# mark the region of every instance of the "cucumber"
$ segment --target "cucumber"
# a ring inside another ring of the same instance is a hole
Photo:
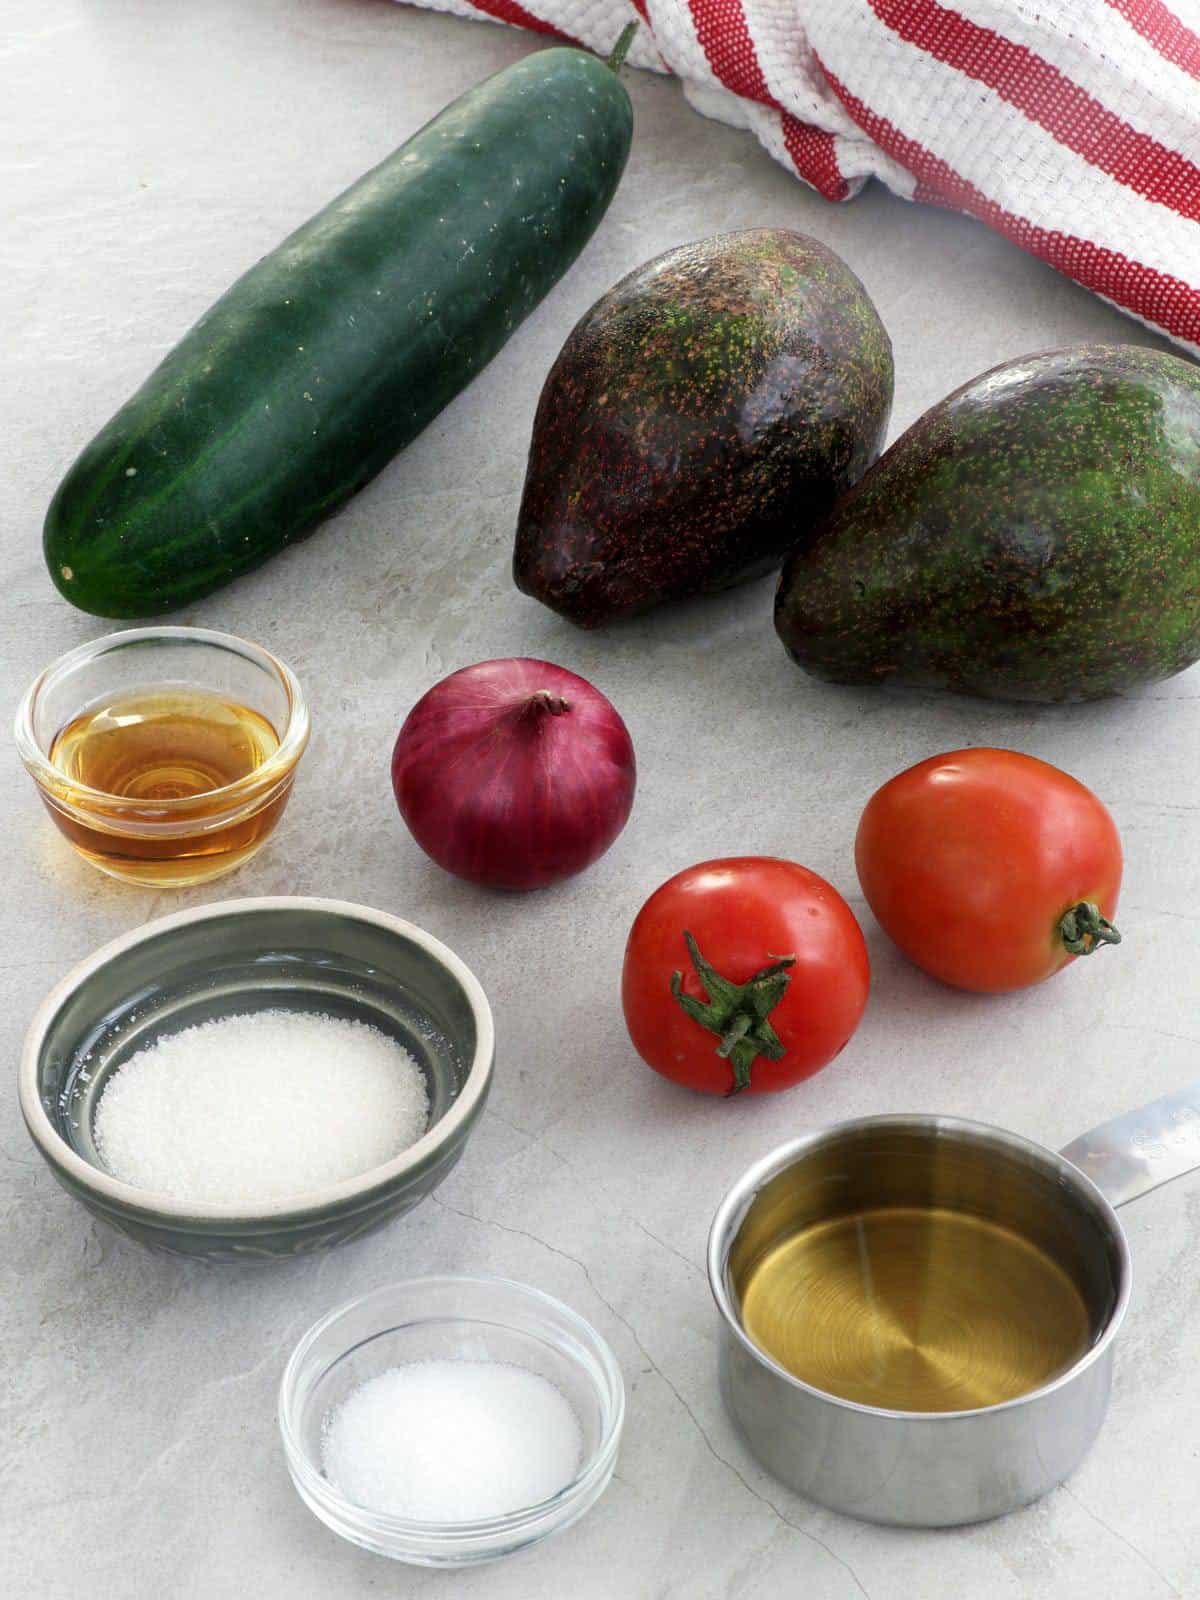
[[[166,612],[205,597],[306,534],[342,505],[425,427],[492,358],[581,252],[612,199],[628,155],[633,121],[629,97],[610,66],[578,49],[554,48],[529,56],[471,90],[256,264],[213,305],[80,455],[53,496],[44,527],[44,552],[52,580],[72,604],[102,617],[137,618]]]

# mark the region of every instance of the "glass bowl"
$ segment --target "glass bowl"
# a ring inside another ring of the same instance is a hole
[[[204,628],[161,626],[121,631],[84,644],[56,660],[31,684],[16,713],[15,736],[19,753],[56,825],[80,855],[109,875],[130,883],[159,888],[206,883],[248,861],[272,833],[290,797],[295,771],[309,738],[309,714],[301,687],[290,669],[259,645]],[[60,770],[50,759],[55,740],[77,717],[135,693],[185,690],[211,691],[269,724],[279,744],[252,772],[223,786],[179,797],[118,795],[91,788]]]
[[[388,913],[349,903],[308,897],[266,897],[221,902],[180,912],[143,925],[97,951],[65,977],[44,1000],[29,1026],[19,1072],[19,1103],[32,1140],[58,1182],[94,1215],[150,1248],[213,1262],[271,1261],[319,1250],[360,1236],[413,1208],[437,1187],[457,1162],[485,1106],[493,1069],[494,1035],[490,1005],[477,979],[451,950],[423,930]],[[133,1055],[165,1036],[218,1017],[275,1008],[361,1020],[392,1036],[410,1052],[425,1076],[430,1108],[427,1131],[415,1144],[362,1175],[250,1209],[245,1202],[195,1204],[120,1181],[107,1170],[92,1133],[97,1106],[112,1075]]]
[[[595,1503],[613,1476],[624,1415],[624,1385],[615,1359],[604,1338],[567,1306],[537,1289],[510,1280],[483,1276],[428,1276],[380,1288],[327,1314],[303,1336],[286,1366],[279,1394],[279,1422],[288,1468],[299,1495],[318,1518],[343,1538],[375,1553],[416,1565],[449,1567],[477,1564],[515,1553],[569,1527]],[[361,1507],[346,1499],[322,1473],[322,1431],[328,1414],[358,1385],[397,1365],[430,1359],[508,1362],[552,1381],[573,1407],[584,1435],[581,1463],[574,1480],[549,1499],[504,1515],[471,1522],[425,1523]]]

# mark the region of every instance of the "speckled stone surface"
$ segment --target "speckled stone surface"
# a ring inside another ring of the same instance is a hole
[[[692,236],[764,223],[808,229],[843,254],[871,291],[896,345],[895,431],[955,385],[1006,357],[1064,341],[1149,336],[970,221],[910,208],[874,189],[846,208],[828,207],[774,166],[748,136],[699,120],[669,81],[637,76],[635,155],[612,212],[583,259],[483,377],[330,527],[189,616],[263,640],[293,663],[312,694],[315,737],[279,836],[254,865],[209,891],[156,895],[116,886],[74,860],[51,829],[11,751],[0,769],[6,830],[2,1023],[10,1078],[0,1103],[0,1413],[4,1431],[0,1593],[36,1600],[332,1600],[384,1595],[462,1600],[854,1600],[1149,1600],[1200,1595],[1200,1176],[1182,1180],[1126,1208],[1137,1281],[1107,1429],[1076,1477],[1040,1504],[998,1523],[940,1534],[881,1530],[829,1515],[782,1489],[757,1467],[724,1418],[714,1383],[714,1316],[700,1265],[709,1218],[727,1183],[776,1141],[818,1122],[880,1110],[938,1110],[1002,1123],[1052,1144],[1197,1075],[1200,903],[1197,782],[1200,676],[1194,671],[1134,698],[1079,708],[1019,708],[823,687],[798,674],[773,636],[769,582],[598,635],[584,636],[513,589],[507,568],[529,430],[540,384],[568,329],[594,298],[637,262]],[[380,0],[8,0],[1,19],[5,380],[0,389],[5,704],[52,655],[105,629],[59,600],[41,566],[38,531],[47,499],[72,456],[231,277],[461,90],[537,45],[531,37],[406,11]],[[101,942],[159,913],[204,899],[279,891],[342,895],[408,915],[448,942],[477,970],[496,1008],[500,1053],[494,1096],[463,1161],[433,1202],[361,1244],[277,1269],[204,1270],[148,1254],[95,1224],[52,1183],[21,1128],[12,1075],[26,1019],[50,983]],[[1010,744],[1063,765],[1095,788],[1116,814],[1128,852],[1122,947],[1027,994],[991,1001],[938,989],[890,950],[864,910],[876,981],[864,1026],[836,1065],[787,1097],[731,1104],[688,1097],[644,1070],[628,1048],[615,992],[625,932],[641,900],[669,871],[732,848],[794,855],[858,900],[849,849],[860,804],[883,778],[924,755],[971,741]],[[563,1539],[515,1562],[454,1577],[391,1566],[339,1542],[294,1497],[276,1439],[275,1390],[288,1350],[317,1314],[397,1276],[436,1268],[495,1271],[531,1281],[571,1303],[611,1340],[629,1385],[629,1428],[614,1484],[595,1510]],[[394,815],[386,763],[398,721],[421,690],[454,666],[510,652],[545,655],[594,679],[623,711],[642,756],[642,786],[629,828],[596,869],[536,899],[495,898],[448,879],[419,854]]]

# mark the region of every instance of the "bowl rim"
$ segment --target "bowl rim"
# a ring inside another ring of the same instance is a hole
[[[626,1408],[625,1384],[621,1368],[607,1340],[582,1314],[545,1290],[499,1273],[427,1273],[381,1285],[338,1305],[316,1320],[297,1341],[286,1363],[278,1388],[277,1417],[289,1471],[302,1482],[306,1492],[333,1506],[364,1533],[426,1541],[432,1545],[526,1530],[551,1513],[568,1509],[582,1500],[614,1463],[623,1432]],[[313,1463],[291,1426],[290,1402],[302,1364],[316,1339],[335,1321],[369,1301],[405,1290],[444,1285],[466,1284],[508,1288],[549,1309],[592,1342],[612,1399],[604,1431],[595,1448],[567,1484],[545,1499],[492,1517],[451,1521],[427,1521],[371,1509],[347,1498]]]
[[[292,774],[309,741],[311,726],[308,702],[298,678],[289,665],[258,642],[220,630],[191,625],[165,624],[118,630],[81,643],[50,662],[25,690],[14,715],[13,734],[20,758],[41,791],[52,793],[62,802],[66,795],[114,807],[145,811],[148,805],[86,785],[56,769],[34,732],[34,714],[39,696],[55,679],[112,649],[144,641],[161,640],[203,645],[246,657],[277,678],[288,701],[288,717],[283,729],[276,730],[279,743],[267,759],[250,773],[202,794],[157,800],[151,804],[165,826],[182,817],[186,822],[202,800],[207,808],[215,798],[223,803],[218,820],[250,798],[262,804],[267,793]],[[153,830],[155,820],[143,820],[143,827]]]
[[[47,1163],[63,1171],[82,1188],[121,1211],[189,1226],[189,1232],[230,1223],[265,1224],[301,1219],[354,1200],[364,1200],[421,1167],[450,1142],[478,1111],[489,1088],[494,1059],[494,1022],[486,995],[476,976],[448,946],[416,925],[392,914],[352,902],[316,896],[239,897],[177,912],[141,925],[98,948],[69,971],[41,1001],[26,1031],[19,1068],[18,1098],[27,1129]],[[240,1202],[193,1204],[155,1190],[140,1189],[87,1162],[63,1140],[48,1117],[38,1089],[38,1069],[46,1034],[53,1018],[83,981],[121,955],[152,938],[216,918],[285,910],[321,913],[373,924],[420,947],[442,964],[458,982],[470,1006],[476,1033],[475,1049],[459,1094],[446,1113],[415,1142],[389,1161],[347,1180],[280,1198],[253,1209]]]
[[[728,1188],[715,1212],[709,1232],[706,1259],[709,1288],[725,1329],[756,1363],[791,1387],[838,1410],[929,1428],[1018,1411],[1064,1389],[1110,1352],[1124,1321],[1132,1294],[1132,1263],[1126,1234],[1114,1207],[1097,1185],[1067,1158],[1032,1139],[997,1125],[946,1114],[913,1112],[873,1114],[823,1124],[782,1143],[751,1164]],[[1069,1366],[1032,1390],[990,1405],[943,1411],[916,1411],[871,1405],[842,1397],[807,1382],[785,1368],[750,1337],[738,1312],[726,1270],[732,1243],[761,1187],[803,1158],[850,1135],[872,1131],[909,1131],[936,1139],[950,1139],[1018,1154],[1091,1204],[1112,1245],[1119,1268],[1118,1290],[1103,1327],[1085,1351]]]

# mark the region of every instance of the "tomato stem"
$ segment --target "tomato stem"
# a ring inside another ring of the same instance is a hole
[[[1073,955],[1084,956],[1092,954],[1104,945],[1116,945],[1121,943],[1121,934],[1100,912],[1095,903],[1081,901],[1069,909],[1062,917],[1058,926],[1060,936],[1065,948]]]
[[[750,1085],[752,1066],[759,1055],[769,1060],[779,1060],[786,1052],[768,1017],[783,997],[790,981],[789,968],[795,964],[795,955],[775,957],[743,984],[735,984],[723,977],[704,959],[692,934],[685,930],[684,938],[693,970],[709,996],[705,1003],[683,992],[683,972],[676,970],[670,980],[671,993],[688,1016],[721,1039],[715,1053],[730,1062],[734,1078],[727,1099]]]

